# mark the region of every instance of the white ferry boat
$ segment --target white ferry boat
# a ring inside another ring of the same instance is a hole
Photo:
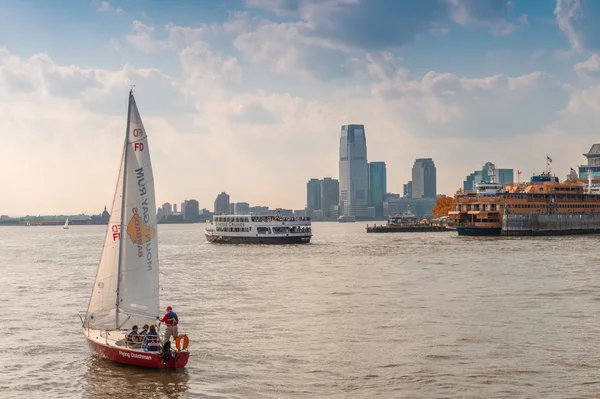
[[[272,215],[268,216],[256,215],[214,215],[212,220],[206,222],[205,234],[207,241],[217,243],[248,244],[254,243],[259,244],[302,244],[309,243],[312,236],[311,225],[311,219],[308,217],[285,217],[281,215]]]

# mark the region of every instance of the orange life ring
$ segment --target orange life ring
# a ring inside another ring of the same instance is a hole
[[[181,335],[179,335],[175,342],[178,350],[187,349],[189,345],[189,339],[187,335],[183,334]],[[182,348],[181,342],[183,339],[183,346]]]

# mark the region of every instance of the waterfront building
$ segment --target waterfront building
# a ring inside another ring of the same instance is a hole
[[[315,178],[311,178],[307,183],[307,208],[313,210],[317,210],[322,209],[321,202],[321,180]]]
[[[408,181],[407,183],[403,185],[403,197],[410,198],[412,198],[412,181]]]
[[[250,213],[250,207],[249,203],[245,202],[238,202],[234,204],[234,213],[232,214],[246,214]]]
[[[587,165],[582,165],[578,167],[579,171],[579,178],[583,179],[587,179],[590,172],[592,173],[592,179],[594,184],[598,184],[600,181],[600,144],[593,144],[588,153],[583,154],[587,160]]]
[[[420,158],[415,160],[412,170],[412,198],[436,198],[437,191],[436,180],[436,168],[432,158]]]
[[[368,191],[368,180],[367,149],[364,125],[344,125],[341,129],[339,156],[339,193],[340,214],[359,217],[367,217]]]
[[[162,210],[162,215],[165,216],[171,215],[173,213],[172,210],[172,205],[169,203],[167,202],[163,204],[161,208]]]
[[[267,206],[252,206],[251,208],[250,206],[250,211],[252,214],[265,215],[269,214],[269,207]]]
[[[229,195],[227,193],[223,192],[222,191],[217,197],[214,203],[214,213],[217,214],[229,214],[230,199]]]
[[[492,162],[487,162],[481,169],[475,171],[466,177],[463,183],[463,191],[475,191],[475,185],[484,182],[489,182],[493,179],[494,182],[506,185],[514,182],[514,169],[497,169]]]
[[[177,214],[178,212],[178,208],[176,203],[174,203],[173,206],[173,214]]]
[[[193,200],[188,200],[184,201],[185,206],[182,207],[182,209],[183,217],[184,221],[197,221],[199,218],[199,204],[197,200],[191,199]]]
[[[337,179],[333,179],[329,177],[325,177],[321,182],[321,210],[326,213],[335,213],[335,216],[332,215],[332,218],[336,218],[340,215],[337,215],[337,211],[339,203],[339,182]]]
[[[387,190],[386,166],[385,162],[369,162],[369,199],[368,206],[374,208],[374,211],[368,211],[369,217],[383,218],[383,204]]]
[[[420,219],[423,218],[433,218],[433,209],[437,199],[435,198],[426,198],[388,197],[383,205],[384,211],[383,213],[386,218],[391,215],[401,214],[409,210]]]

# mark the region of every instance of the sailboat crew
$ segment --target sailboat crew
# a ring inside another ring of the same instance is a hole
[[[171,336],[176,340],[178,336],[178,331],[177,327],[178,323],[178,317],[176,313],[172,311],[172,306],[167,306],[166,310],[167,312],[160,321],[166,324],[165,336],[164,341],[169,341]],[[157,318],[158,320],[158,315]]]

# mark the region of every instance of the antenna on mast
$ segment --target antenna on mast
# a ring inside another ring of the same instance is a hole
[[[130,86],[130,94],[134,93],[133,92],[133,88],[136,86],[133,84],[132,84]]]

